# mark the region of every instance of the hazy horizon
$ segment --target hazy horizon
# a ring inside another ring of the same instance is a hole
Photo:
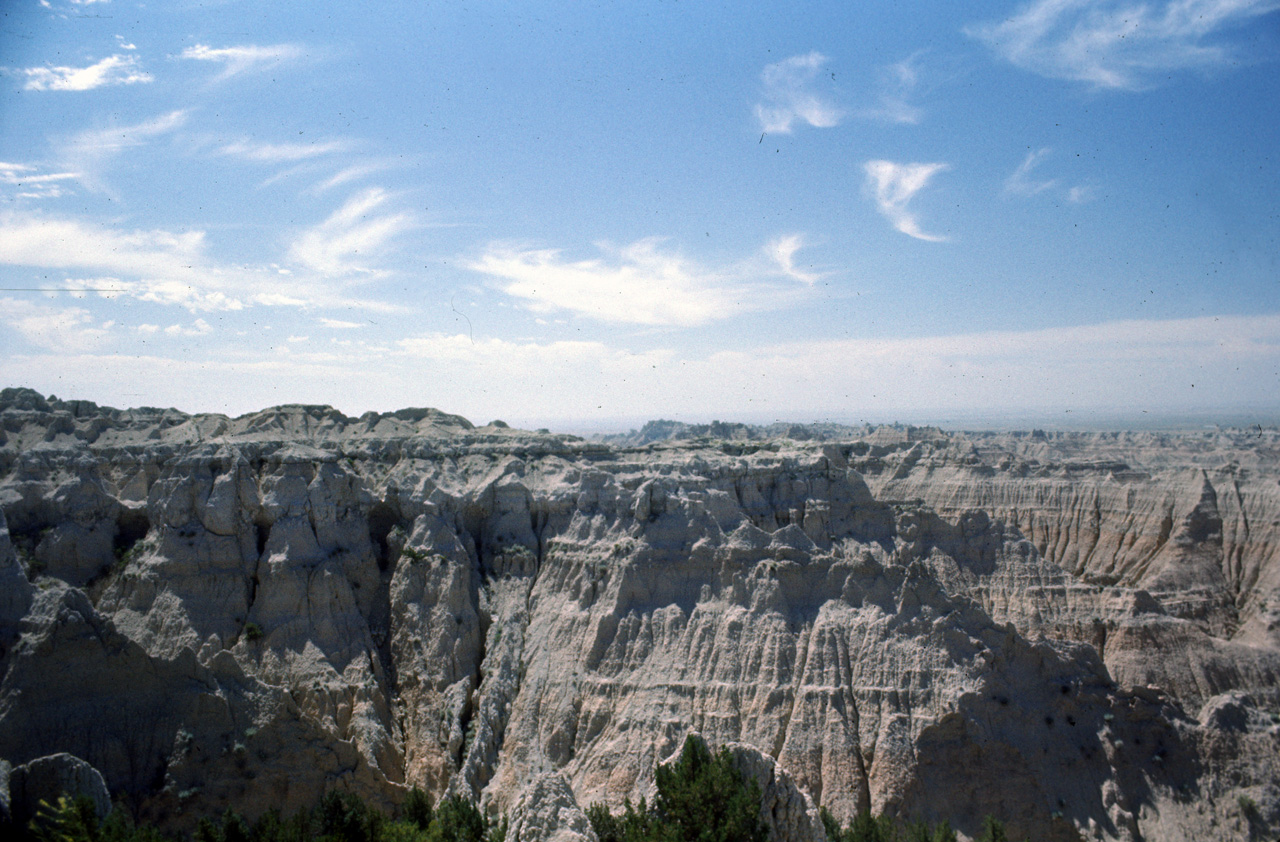
[[[937,409],[908,409],[881,417],[863,416],[853,413],[840,417],[797,414],[789,417],[750,416],[701,417],[675,414],[634,417],[602,417],[590,419],[535,417],[506,413],[491,417],[470,417],[444,406],[428,405],[375,408],[338,406],[327,404],[300,404],[296,402],[267,406],[228,417],[237,418],[289,405],[327,406],[354,420],[369,411],[384,414],[406,409],[434,409],[452,415],[460,415],[478,428],[496,421],[523,430],[545,429],[553,433],[586,436],[622,435],[637,432],[650,422],[675,422],[694,426],[721,423],[766,427],[772,425],[808,425],[937,427],[949,432],[1004,432],[1040,430],[1059,432],[1195,432],[1211,429],[1280,429],[1280,412],[1263,408],[1237,407],[1199,412],[1131,413],[1121,408],[1077,412],[1049,410],[1039,412],[1022,410],[999,413],[982,412],[960,413]],[[227,413],[204,413],[179,406],[132,405],[92,400],[101,407],[119,410],[143,409],[174,410],[191,415]],[[41,396],[64,401],[92,399],[79,395],[53,393]]]

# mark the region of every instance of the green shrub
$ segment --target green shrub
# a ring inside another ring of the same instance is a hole
[[[432,820],[432,807],[429,796],[419,787],[415,786],[409,791],[403,805],[403,811],[405,819],[424,831],[428,828]]]
[[[1259,815],[1259,809],[1257,803],[1249,796],[1245,794],[1240,794],[1237,798],[1237,804],[1242,814],[1251,819]]]
[[[841,829],[838,821],[825,805],[819,811],[821,822],[822,822],[827,842],[841,842]]]
[[[955,832],[951,827],[950,822],[945,819],[936,826],[930,838],[930,842],[957,842],[957,837]]]
[[[383,819],[382,813],[368,808],[360,797],[354,794],[331,791],[324,795],[317,809],[317,822],[321,836],[331,838],[336,842],[377,842]]]
[[[897,829],[889,818],[884,815],[873,817],[869,811],[863,811],[857,815],[851,825],[842,835],[842,842],[895,842],[898,838]]]
[[[51,802],[43,800],[39,801],[35,817],[30,821],[28,828],[31,838],[39,842],[96,842],[98,822],[93,801],[84,795],[71,799],[64,795]]]
[[[201,817],[198,823],[196,831],[193,838],[195,842],[221,842],[220,832],[218,827],[207,817]]]
[[[621,818],[613,816],[605,804],[597,802],[588,806],[585,812],[594,832],[598,838],[599,842],[623,842],[622,823]]]
[[[252,642],[260,641],[265,636],[259,625],[255,622],[250,621],[244,625],[244,632],[246,639]]]
[[[406,819],[394,822],[384,823],[381,829],[378,842],[423,842],[426,837],[425,832],[414,823]]]
[[[975,842],[1009,842],[1003,823],[988,814],[983,821],[983,832],[976,838]]]
[[[444,800],[436,810],[426,836],[427,842],[486,842],[486,822],[476,806],[460,796],[455,795]]]
[[[243,817],[229,807],[223,812],[220,837],[220,842],[252,842],[250,829]]]
[[[724,747],[714,757],[700,739],[692,736],[686,739],[679,758],[671,764],[659,766],[655,772],[658,793],[651,809],[642,798],[638,809],[628,801],[621,816],[613,816],[603,804],[592,804],[587,811],[587,816],[601,842],[764,842],[768,833],[760,817],[761,793],[755,781],[747,782],[733,765],[732,756]]]
[[[508,821],[505,815],[495,823],[490,823],[487,834],[487,842],[505,842],[508,829]]]
[[[135,825],[127,810],[118,808],[113,810],[103,821],[97,831],[97,842],[169,842],[168,838],[152,827],[145,825],[139,827]]]
[[[420,548],[405,545],[401,551],[401,556],[408,559],[413,563],[417,563],[429,560],[430,554],[426,551]]]
[[[254,842],[309,842],[314,838],[310,811],[304,810],[287,819],[283,818],[278,809],[272,808],[258,818],[253,827],[252,834]]]
[[[764,842],[768,833],[760,817],[762,795],[756,781],[746,782],[733,765],[732,757],[727,748],[722,748],[714,758],[703,741],[692,736],[686,739],[679,759],[670,765],[660,765],[655,772],[657,791],[653,810],[672,839],[687,842]]]

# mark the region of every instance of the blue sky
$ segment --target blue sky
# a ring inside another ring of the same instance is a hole
[[[1280,3],[1273,0],[1043,0],[978,4],[502,3],[387,4],[13,0],[0,13],[0,380],[68,398],[239,414],[282,402],[329,403],[349,413],[427,404],[483,421],[566,428],[622,426],[647,418],[865,421],[1036,418],[1069,425],[1076,419],[1231,413],[1275,421],[1280,406]]]

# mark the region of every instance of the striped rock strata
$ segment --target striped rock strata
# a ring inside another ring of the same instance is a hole
[[[0,394],[0,757],[14,766],[63,751],[93,764],[115,798],[178,830],[222,808],[293,810],[340,786],[390,807],[412,786],[475,797],[530,839],[590,837],[581,808],[653,795],[653,769],[694,730],[714,746],[734,743],[740,765],[764,781],[776,839],[813,839],[815,804],[846,820],[863,808],[939,821],[975,836],[987,812],[1005,818],[1013,835],[1047,839],[1225,839],[1280,829],[1280,679],[1276,433],[1147,437],[973,435],[881,428],[776,438],[706,437],[623,446],[472,424],[430,409],[349,418],[327,407],[281,407],[236,419],[154,410],[112,410],[9,389]]]

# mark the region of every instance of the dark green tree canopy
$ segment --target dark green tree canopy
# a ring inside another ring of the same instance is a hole
[[[603,805],[595,804],[588,808],[587,814],[601,842],[765,842],[769,836],[760,816],[762,795],[756,781],[747,782],[734,766],[731,753],[724,747],[713,756],[701,738],[691,736],[686,739],[679,758],[669,765],[660,765],[655,772],[657,795],[651,808],[643,800],[638,809],[628,802],[622,815],[615,817]]]

